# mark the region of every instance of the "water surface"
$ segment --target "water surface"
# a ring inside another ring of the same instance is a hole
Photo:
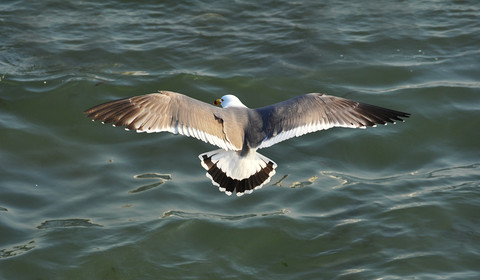
[[[0,258],[0,279],[474,279],[480,277],[480,144],[479,140],[480,78],[480,8],[476,1],[389,1],[366,3],[346,1],[263,2],[243,1],[217,1],[211,4],[199,1],[157,3],[149,1],[18,1],[0,3]],[[81,111],[97,104],[119,98],[148,93],[158,90],[175,90],[208,103],[225,94],[235,94],[249,107],[259,107],[310,92],[323,92],[408,112],[413,116],[404,123],[360,130],[334,129],[303,136],[260,151],[280,165],[270,185],[243,197],[228,197],[211,185],[196,155],[216,148],[194,139],[166,134],[138,134],[87,120]]]

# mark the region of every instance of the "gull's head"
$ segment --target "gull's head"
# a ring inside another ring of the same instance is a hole
[[[233,107],[240,107],[247,108],[236,96],[232,95],[225,95],[220,98],[215,100],[214,103],[214,105],[220,105],[224,108]]]

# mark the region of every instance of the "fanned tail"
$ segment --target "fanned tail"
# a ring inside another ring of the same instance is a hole
[[[207,170],[206,176],[211,179],[213,184],[219,187],[219,190],[229,195],[235,192],[238,197],[246,193],[249,194],[258,189],[270,181],[271,177],[275,174],[276,163],[264,156],[253,151],[244,156],[238,152],[219,149],[198,155],[201,161],[201,165]]]

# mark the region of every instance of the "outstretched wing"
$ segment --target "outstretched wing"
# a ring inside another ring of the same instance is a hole
[[[308,133],[335,127],[362,128],[379,124],[395,123],[395,121],[403,121],[403,118],[408,118],[410,114],[338,97],[315,93],[310,93],[286,101],[262,108],[256,109],[258,113],[262,116],[264,123],[264,130],[266,137],[258,148],[265,148],[293,137],[297,137]]]
[[[105,123],[113,123],[114,126],[125,126],[127,130],[133,130],[150,133],[167,131],[176,134],[180,134],[196,138],[214,145],[226,150],[237,150],[241,149],[241,144],[231,142],[224,131],[222,116],[225,114],[222,109],[178,93],[167,91],[160,91],[159,93],[155,93],[127,98],[105,103],[86,110],[85,113],[94,120],[99,120]]]

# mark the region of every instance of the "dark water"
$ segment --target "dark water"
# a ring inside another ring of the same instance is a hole
[[[311,1],[217,1],[211,4],[203,1],[168,1],[4,1],[0,5],[0,279],[475,279],[480,277],[480,4],[472,1]],[[412,113],[412,117],[404,123],[362,130],[334,129],[297,138],[260,151],[279,165],[272,183],[251,195],[228,197],[217,190],[206,177],[196,155],[216,148],[194,139],[166,134],[138,134],[88,121],[81,112],[86,108],[117,98],[153,92],[160,89],[172,90],[209,102],[227,93],[238,95],[249,107],[259,107],[310,92],[325,92]]]

